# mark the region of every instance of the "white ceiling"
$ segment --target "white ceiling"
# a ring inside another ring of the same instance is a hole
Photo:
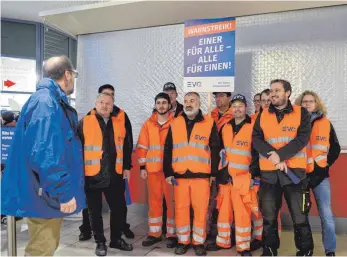
[[[97,1],[51,1],[47,0],[39,1],[5,1],[1,0],[1,18],[17,19],[22,20],[38,22],[42,22],[45,20],[39,16],[39,12],[56,9],[72,7],[73,6],[79,6],[83,5],[96,3],[101,2],[105,2],[101,0]]]
[[[347,4],[347,1],[160,1],[135,0],[131,1],[114,1],[74,7],[59,10],[47,11],[40,13],[48,22],[74,35],[139,28],[164,25],[182,23],[186,20],[199,18],[236,17],[249,15],[301,9],[343,4]]]
[[[347,1],[196,1],[165,1],[131,0],[125,1],[115,0],[111,1],[107,0],[91,1],[1,1],[1,18],[7,18],[41,22],[46,22],[72,35],[77,35],[110,31],[183,23],[185,20],[201,18],[211,18],[249,15],[311,8],[343,4],[347,4]]]

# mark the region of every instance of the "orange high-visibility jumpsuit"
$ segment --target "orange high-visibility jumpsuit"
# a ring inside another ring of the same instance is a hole
[[[148,195],[149,209],[148,216],[149,236],[160,237],[162,233],[162,219],[163,211],[162,207],[163,197],[164,195],[167,207],[167,224],[166,222],[167,232],[166,237],[174,237],[175,235],[174,213],[173,200],[173,190],[172,186],[166,183],[163,171],[163,152],[165,140],[169,128],[173,120],[173,116],[170,115],[169,120],[161,126],[158,122],[158,113],[153,113],[151,117],[145,122],[141,129],[136,150],[139,159],[138,160],[142,170],[145,168],[148,173],[147,181]]]
[[[200,115],[199,120],[195,122],[191,131],[189,139],[188,135],[185,117],[179,117],[174,120],[171,126],[171,134],[168,134],[167,142],[172,140],[172,170],[169,175],[165,172],[167,177],[174,176],[179,184],[174,186],[175,200],[175,210],[176,232],[179,243],[187,245],[191,242],[190,233],[191,235],[190,220],[190,205],[192,205],[194,212],[192,243],[196,245],[204,244],[206,237],[206,217],[210,192],[209,179],[211,172],[211,152],[216,150],[211,148],[210,143],[210,138],[214,135],[218,140],[218,133],[212,118]],[[219,152],[219,139],[217,152]]]
[[[251,149],[251,143],[253,124],[249,116],[238,133],[234,136],[233,128],[230,122],[225,125],[222,130],[222,136],[226,153],[226,159],[228,162],[228,171],[230,178],[226,184],[221,184],[217,202],[218,202],[219,212],[217,227],[218,227],[218,235],[216,239],[216,244],[223,248],[228,248],[231,246],[230,233],[230,225],[234,218],[235,223],[236,247],[238,252],[249,251],[251,239],[251,212],[256,210],[257,206],[252,198],[257,197],[253,190],[250,190],[251,176],[249,169],[252,160]],[[234,217],[231,213],[234,212]]]

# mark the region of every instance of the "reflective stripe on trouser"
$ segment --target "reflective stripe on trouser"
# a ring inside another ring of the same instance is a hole
[[[148,193],[148,201],[149,205],[148,218],[149,216],[148,222],[149,230],[148,235],[156,237],[160,237],[162,233],[162,218],[163,214],[162,205],[163,197],[165,194],[165,198],[167,207],[167,220],[173,221],[174,217],[173,198],[173,191],[172,186],[168,184],[165,180],[164,174],[160,171],[161,172],[148,173],[147,183]],[[171,223],[167,222],[168,227],[166,236],[171,237],[175,235],[174,227],[174,223],[172,221]]]
[[[175,208],[175,213],[176,233],[179,243],[184,244],[190,244],[190,205],[192,205],[194,211],[193,232],[193,245],[204,244],[206,237],[206,215],[207,211],[210,192],[209,179],[177,179],[178,186],[174,186]]]
[[[235,190],[231,184],[227,185],[220,185],[220,191],[222,199],[221,206],[219,211],[218,224],[217,223],[218,231],[218,237],[221,239],[225,239],[227,243],[230,236],[223,237],[225,235],[229,235],[222,232],[229,232],[231,227],[223,228],[223,223],[226,224],[232,221],[232,212],[234,212],[235,229],[236,241],[236,246],[238,253],[250,249],[251,233],[251,214],[249,210],[249,203],[244,204],[241,196],[238,190]],[[220,239],[219,242],[216,239],[218,246],[225,248],[232,246],[229,244],[223,244]]]
[[[224,248],[230,248],[231,246],[231,241],[230,237],[231,231],[231,224],[233,220],[233,212],[231,200],[230,195],[230,186],[228,185],[219,185],[219,193],[217,197],[220,206],[219,207],[219,212],[218,216],[217,225],[218,234],[216,240],[216,244],[221,247]]]
[[[278,220],[278,233],[280,239],[281,237],[282,228],[281,217],[280,212],[279,211],[277,222]]]
[[[255,185],[250,191],[252,200],[250,204],[248,204],[248,212],[250,213],[253,227],[252,238],[256,239],[260,241],[262,240],[263,222],[262,214],[261,213],[259,209],[258,199],[257,198],[257,194],[259,190],[259,185]]]

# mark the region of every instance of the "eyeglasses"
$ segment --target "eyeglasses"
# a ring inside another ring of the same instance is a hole
[[[78,72],[75,70],[66,70],[74,73],[74,78],[78,78]]]
[[[302,101],[302,104],[313,104],[316,102],[313,100],[306,100]]]
[[[253,100],[253,103],[260,103],[260,100]]]
[[[267,100],[261,100],[262,103],[266,104],[267,103],[271,103],[271,100],[269,99]]]

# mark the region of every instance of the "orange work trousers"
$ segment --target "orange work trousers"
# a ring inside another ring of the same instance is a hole
[[[263,224],[263,220],[262,215],[259,209],[258,200],[257,194],[258,194],[259,189],[259,185],[255,185],[250,191],[252,200],[252,202],[250,205],[250,213],[253,226],[252,238],[261,241],[262,239]],[[281,219],[280,214],[279,212],[278,219],[278,229],[279,237],[281,237]]]
[[[194,212],[193,225],[193,236],[192,244],[197,245],[204,244],[206,237],[206,220],[209,200],[210,192],[209,179],[201,178],[196,178],[192,179],[177,179],[178,185],[174,185],[175,206],[175,210],[176,232],[178,239],[179,243],[186,245],[190,243],[190,236],[191,232],[190,223],[190,206],[192,206]]]
[[[219,192],[217,199],[217,206],[219,210],[219,214],[217,224],[218,234],[216,240],[217,245],[223,248],[231,248],[231,241],[230,237],[231,231],[231,225],[234,220],[235,223],[236,248],[238,252],[242,252],[250,249],[251,235],[251,219],[250,210],[252,207],[252,202],[251,200],[252,196],[250,192],[246,195],[242,197],[239,193],[239,190],[236,190],[231,183],[224,185],[220,185]]]
[[[148,194],[149,208],[148,217],[148,222],[149,230],[148,235],[156,237],[160,237],[162,234],[162,217],[163,211],[162,207],[163,197],[164,195],[167,207],[167,232],[166,237],[174,237],[175,235],[174,209],[173,202],[173,190],[172,185],[168,184],[165,179],[163,172],[156,172],[154,173],[148,173],[147,182]]]

